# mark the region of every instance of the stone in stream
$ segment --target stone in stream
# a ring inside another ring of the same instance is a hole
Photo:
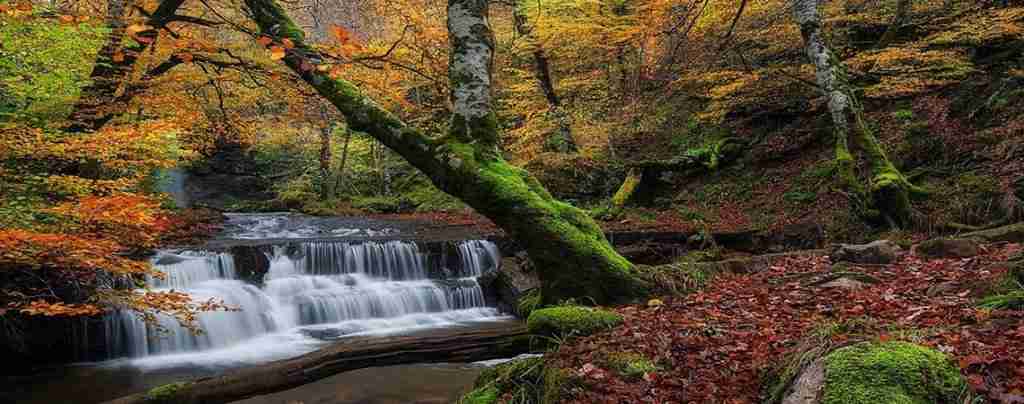
[[[234,246],[229,249],[229,253],[233,256],[234,263],[237,276],[242,280],[248,283],[256,285],[262,285],[265,276],[270,267],[270,262],[266,255],[259,249],[253,246]]]
[[[867,244],[839,244],[834,246],[830,254],[830,258],[833,263],[842,262],[847,262],[859,264],[889,264],[895,261],[897,254],[901,248],[894,242],[887,240],[877,240]]]
[[[499,271],[488,272],[479,278],[479,282],[489,303],[495,305],[503,312],[510,313],[518,313],[517,304],[531,290],[539,290],[540,282],[536,273],[532,271],[529,261],[523,252],[518,255],[503,258]]]

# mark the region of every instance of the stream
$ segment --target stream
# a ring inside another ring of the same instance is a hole
[[[297,356],[352,336],[424,334],[438,329],[504,327],[517,321],[488,305],[476,278],[499,267],[502,255],[490,241],[470,238],[447,240],[440,252],[435,246],[428,252],[416,236],[417,223],[385,222],[357,219],[317,218],[288,214],[230,214],[222,234],[205,246],[159,250],[151,262],[166,275],[145,280],[150,289],[185,291],[196,300],[219,299],[239,310],[201,313],[196,320],[202,333],[193,333],[168,316],[158,316],[159,328],[145,323],[130,311],[116,311],[103,318],[103,359],[53,369],[17,386],[17,391],[0,394],[0,402],[35,403],[94,403],[145,390],[166,383],[217,374],[223,371]],[[449,403],[469,389],[475,378],[487,364],[430,364],[369,368],[338,375],[288,391],[249,399],[243,403]],[[238,268],[229,247],[238,245],[255,248],[266,257],[270,267],[253,282],[244,268]]]

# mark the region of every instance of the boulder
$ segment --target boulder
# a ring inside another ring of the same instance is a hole
[[[529,262],[524,252],[514,256],[504,257],[499,270],[487,273],[478,279],[488,303],[497,307],[503,312],[523,315],[518,310],[518,302],[531,291],[540,289],[540,282],[537,274],[533,272]]]
[[[616,327],[622,324],[624,320],[622,316],[614,312],[596,308],[580,306],[558,306],[534,310],[529,316],[527,323],[528,330],[531,334],[545,336],[585,336]]]
[[[925,241],[917,245],[915,249],[916,254],[924,257],[933,258],[968,258],[978,255],[980,245],[976,240],[961,238],[940,238]]]
[[[259,249],[253,246],[233,246],[228,251],[233,257],[236,275],[240,280],[259,286],[263,284],[264,278],[270,267],[270,262],[266,255]]]
[[[892,341],[888,342],[864,342],[837,349],[803,367],[789,385],[781,399],[782,404],[816,404],[833,403],[856,404],[897,403],[957,403],[966,384],[956,365],[943,353],[927,347],[906,342]]]
[[[973,239],[983,242],[1010,242],[1017,243],[1024,242],[1024,223],[1018,223],[1010,225],[963,234],[959,237]]]
[[[830,254],[830,258],[833,263],[842,262],[847,262],[859,264],[889,264],[895,261],[900,248],[896,243],[888,240],[879,240],[866,244],[840,244],[833,247]]]

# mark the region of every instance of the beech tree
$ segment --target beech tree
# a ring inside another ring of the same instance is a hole
[[[409,125],[378,105],[349,82],[331,76],[327,67],[319,68],[327,58],[305,43],[304,34],[275,0],[245,0],[246,4],[262,35],[273,40],[272,49],[285,52],[280,59],[342,113],[351,129],[367,133],[402,156],[423,173],[441,190],[459,198],[502,228],[525,247],[541,278],[543,300],[554,303],[567,298],[586,298],[598,303],[625,302],[642,295],[647,288],[634,266],[614,250],[595,221],[583,210],[557,200],[528,172],[505,161],[499,150],[499,128],[492,106],[492,63],[494,44],[488,18],[489,0],[449,0],[447,12],[450,51],[449,68],[450,96],[453,111],[447,132],[431,136]]]
[[[922,193],[900,171],[892,162],[865,119],[862,108],[848,80],[845,68],[828,46],[823,35],[818,0],[795,0],[793,7],[794,18],[800,28],[806,55],[814,67],[816,84],[826,98],[836,137],[836,170],[844,184],[854,195],[854,205],[870,216],[879,215],[894,227],[907,225],[911,214],[910,193]],[[867,156],[871,169],[871,177],[866,188],[857,179],[855,168],[856,161],[850,150],[848,138],[853,130],[856,142]]]

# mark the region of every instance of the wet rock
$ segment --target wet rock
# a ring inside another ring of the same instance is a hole
[[[180,263],[186,260],[186,258],[180,256],[175,254],[163,254],[153,263],[156,265],[171,265],[175,264]]]
[[[478,279],[489,305],[493,305],[503,312],[510,313],[517,313],[516,307],[520,299],[530,291],[540,288],[540,282],[524,253],[522,253],[517,255],[503,258],[501,268],[497,271],[486,273]]]
[[[236,274],[238,278],[246,282],[256,285],[262,285],[265,276],[270,267],[270,263],[267,257],[261,250],[256,247],[250,246],[234,246],[229,249],[229,253],[232,255],[235,267]]]
[[[961,239],[939,238],[925,241],[919,244],[915,250],[918,255],[930,258],[968,258],[978,255],[979,251],[979,242],[969,239]]]
[[[833,247],[830,256],[831,262],[847,262],[859,264],[889,264],[895,261],[897,254],[900,250],[899,246],[895,243],[888,240],[879,240],[866,244],[840,244]]]

